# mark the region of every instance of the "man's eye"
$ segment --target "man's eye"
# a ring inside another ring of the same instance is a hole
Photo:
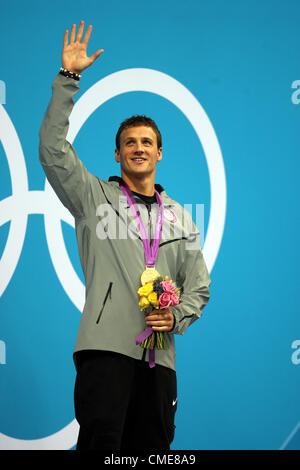
[[[147,144],[151,144],[151,141],[149,140],[144,140],[144,143]]]

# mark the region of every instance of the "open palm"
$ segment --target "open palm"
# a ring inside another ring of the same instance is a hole
[[[103,49],[98,50],[89,58],[86,53],[88,43],[91,33],[92,29],[92,25],[88,26],[86,33],[82,42],[81,41],[83,34],[84,25],[84,21],[81,21],[78,30],[77,37],[75,40],[76,32],[76,24],[72,25],[70,37],[70,43],[68,43],[68,35],[69,31],[67,29],[64,34],[64,39],[62,55],[62,66],[69,71],[79,73],[91,65],[100,55],[103,51]]]

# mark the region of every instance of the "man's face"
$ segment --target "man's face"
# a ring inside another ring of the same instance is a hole
[[[157,148],[157,138],[155,133],[151,127],[143,126],[136,127],[130,127],[123,130],[120,136],[120,151],[115,150],[115,157],[116,161],[121,163],[121,170],[127,174],[136,176],[140,175],[141,177],[154,174],[155,176],[156,162],[162,160],[162,148]]]

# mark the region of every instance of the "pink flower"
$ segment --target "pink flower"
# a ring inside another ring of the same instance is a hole
[[[179,304],[179,300],[177,295],[175,293],[171,293],[171,297],[172,303],[171,305],[175,305]]]
[[[169,281],[162,281],[160,284],[163,286],[164,292],[172,293],[173,292],[175,288],[173,284]]]
[[[160,308],[165,308],[169,307],[172,303],[171,297],[171,293],[167,292],[163,292],[159,297],[159,302]]]
[[[170,306],[177,305],[179,302],[177,295],[175,293],[165,292],[159,296],[159,305],[161,309],[166,308],[167,308]]]

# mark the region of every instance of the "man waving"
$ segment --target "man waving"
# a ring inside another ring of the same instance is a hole
[[[51,99],[45,114],[40,131],[39,158],[48,180],[59,198],[74,217],[79,254],[86,284],[86,297],[74,352],[74,360],[77,372],[74,397],[76,418],[80,426],[77,450],[134,451],[167,451],[173,439],[175,427],[174,420],[177,407],[177,383],[175,363],[175,334],[183,335],[191,323],[198,319],[209,299],[210,278],[201,252],[199,232],[187,211],[167,194],[163,186],[155,182],[156,166],[162,159],[162,136],[156,124],[150,117],[138,115],[130,117],[121,123],[116,135],[115,159],[120,165],[121,176],[113,175],[107,180],[90,173],[79,158],[74,148],[66,139],[69,126],[69,118],[74,105],[73,95],[78,91],[82,72],[87,68],[104,52],[101,48],[88,58],[86,51],[92,28],[89,24],[83,39],[84,23],[81,20],[76,37],[76,24],[72,25],[69,42],[69,30],[64,33],[62,65],[53,82]],[[141,294],[140,302],[138,292],[151,292],[153,304],[144,309],[148,298]],[[174,284],[180,287],[180,295],[176,301]],[[117,232],[112,226],[117,220],[118,224]]]

